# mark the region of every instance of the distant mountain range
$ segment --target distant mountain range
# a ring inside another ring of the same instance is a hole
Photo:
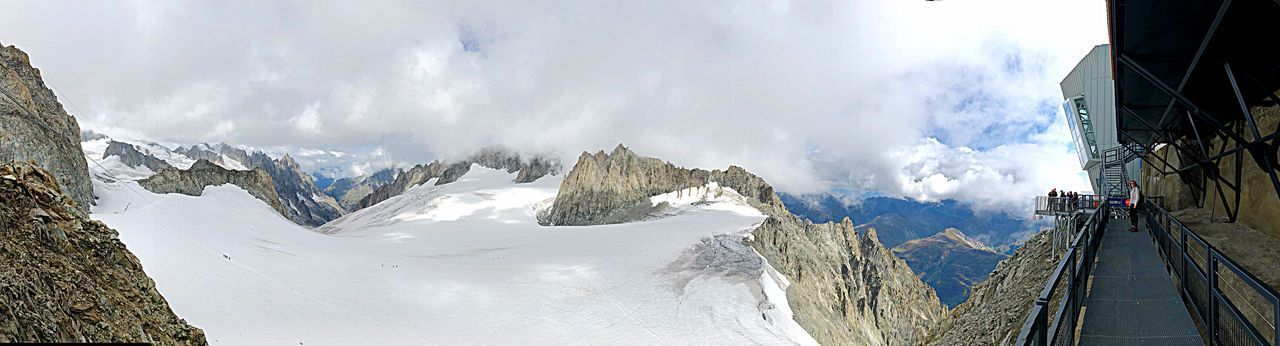
[[[323,188],[324,193],[334,198],[348,211],[354,211],[359,208],[359,203],[362,199],[371,194],[377,189],[394,181],[398,175],[402,173],[402,169],[394,168],[387,168],[368,175],[335,179],[331,178],[325,178],[327,182]],[[320,174],[312,173],[316,176],[323,176]]]
[[[856,225],[855,230],[862,233],[875,228],[879,240],[907,263],[922,280],[934,288],[943,303],[953,307],[967,299],[973,286],[985,279],[1000,261],[1016,250],[1024,239],[1035,232],[1039,226],[1035,221],[1017,217],[1006,212],[977,210],[964,203],[949,199],[937,202],[922,202],[906,199],[887,197],[875,197],[853,200],[832,195],[795,195],[781,194],[780,198],[791,212],[814,222],[838,221],[848,216]]]
[[[922,202],[906,199],[887,197],[873,197],[851,200],[830,194],[812,195],[792,195],[783,193],[780,197],[788,209],[793,213],[816,223],[841,220],[846,216],[861,228],[875,227],[880,241],[888,247],[893,247],[914,239],[924,238],[950,228],[962,229],[969,237],[991,246],[999,252],[1010,253],[1022,241],[1035,231],[1038,227],[1034,221],[1002,211],[984,211],[978,210],[965,203],[949,199],[936,202]]]
[[[316,227],[345,214],[345,208],[335,199],[324,193],[315,183],[312,175],[303,171],[296,161],[287,154],[277,160],[260,151],[249,152],[245,149],[225,144],[197,144],[170,150],[162,145],[147,142],[131,143],[121,142],[100,134],[81,134],[89,142],[106,141],[107,150],[102,158],[117,156],[125,164],[131,167],[146,167],[154,173],[169,167],[187,169],[198,160],[206,160],[221,167],[232,170],[248,170],[261,169],[270,176],[278,199],[286,211],[285,216],[297,224]]]
[[[984,280],[1001,260],[1009,256],[997,252],[978,241],[969,238],[959,230],[950,228],[931,236],[906,242],[893,248],[894,254],[903,259],[924,282],[934,288],[941,302],[953,308],[967,299],[974,285]]]

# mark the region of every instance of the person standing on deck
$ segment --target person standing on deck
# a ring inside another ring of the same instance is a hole
[[[1130,180],[1131,187],[1129,193],[1129,198],[1128,198],[1130,210],[1129,216],[1132,224],[1130,231],[1133,232],[1137,232],[1138,215],[1138,211],[1141,195],[1140,191],[1135,180]]]

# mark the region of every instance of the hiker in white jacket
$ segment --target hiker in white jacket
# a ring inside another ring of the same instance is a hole
[[[1133,232],[1137,232],[1138,214],[1138,210],[1141,200],[1141,194],[1135,180],[1130,180],[1131,186],[1129,193],[1129,203],[1130,211],[1129,215],[1132,225],[1130,231]]]

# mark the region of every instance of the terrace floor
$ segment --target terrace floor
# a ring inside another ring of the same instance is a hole
[[[1085,302],[1084,319],[1080,335],[1080,345],[1204,345],[1201,337],[1149,233],[1144,222],[1138,233],[1129,231],[1130,224],[1126,218],[1109,221],[1098,251],[1096,266],[1093,272],[1091,288]]]

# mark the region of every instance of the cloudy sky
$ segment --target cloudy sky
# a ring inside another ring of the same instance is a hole
[[[312,168],[338,164],[349,173],[392,163],[408,164],[462,156],[485,145],[499,144],[534,153],[550,153],[571,162],[583,151],[609,150],[621,142],[640,153],[686,166],[714,168],[737,164],[765,177],[781,190],[802,193],[842,189],[926,199],[954,198],[986,205],[1021,205],[1051,187],[1085,189],[1061,110],[1058,82],[1093,45],[1107,43],[1104,0],[672,1],[410,1],[212,1],[188,3],[169,1],[0,1],[0,43],[25,50],[85,129],[167,143],[224,142],[293,153]]]

